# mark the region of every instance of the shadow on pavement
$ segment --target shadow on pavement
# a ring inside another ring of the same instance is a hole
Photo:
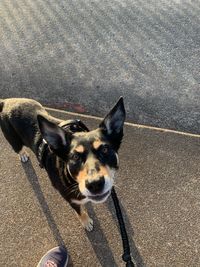
[[[111,249],[109,246],[106,236],[101,228],[100,223],[97,217],[91,204],[88,204],[88,209],[94,220],[95,229],[97,229],[96,234],[92,233],[86,231],[86,234],[100,263],[102,267],[106,267],[112,265],[112,267],[117,267],[117,264],[115,260]],[[30,160],[26,164],[22,164],[22,166],[29,182],[32,187],[40,205],[45,216],[50,229],[58,245],[66,247],[66,246],[50,210],[43,193],[39,183],[38,178],[32,164]],[[127,214],[120,202],[120,205],[124,219],[129,239],[130,244],[130,248],[132,253],[133,258],[137,265],[137,267],[146,267],[140,254],[132,238],[131,238],[134,234],[132,226],[130,222]],[[118,223],[116,215],[114,206],[111,200],[107,202],[107,206],[112,216],[118,227]],[[120,248],[123,254],[123,247]]]
[[[30,158],[29,160],[26,164],[22,164],[22,166],[24,170],[28,180],[31,185],[36,196],[44,214],[48,223],[50,229],[54,237],[54,238],[59,246],[63,246],[66,247],[66,246],[61,235],[54,219],[52,215],[48,205],[45,199],[44,195],[42,191],[39,183],[38,178],[35,171],[33,167]]]
[[[133,261],[135,262],[137,267],[146,267],[146,266],[138,250],[132,237],[134,236],[134,231],[130,221],[127,213],[121,202],[119,198],[119,202],[123,217],[125,224],[126,229],[129,241],[130,249]],[[109,210],[112,216],[114,221],[115,221],[119,231],[120,239],[121,237],[121,235],[117,218],[115,211],[115,208],[110,196],[110,200],[106,202],[108,210]],[[121,249],[123,254],[123,246],[121,243]]]
[[[44,214],[48,223],[50,229],[58,245],[60,245],[66,247],[66,246],[53,217],[50,210],[43,193],[39,183],[38,178],[31,162],[30,159],[29,160],[26,164],[22,164],[22,166],[29,182],[32,187]],[[105,235],[101,229],[100,224],[91,205],[88,205],[89,212],[91,213],[94,220],[95,228],[99,230],[97,230],[97,234],[94,234],[94,232],[90,233],[86,231],[86,234],[100,263],[102,267],[106,267],[111,265],[112,263],[112,267],[117,267],[113,254],[109,246],[106,238]]]
[[[114,258],[111,248],[110,248],[106,237],[102,229],[101,228],[100,223],[96,215],[91,203],[88,203],[87,207],[89,214],[92,214],[92,217],[94,221],[94,225],[96,234],[94,234],[94,231],[92,232],[91,233],[86,231],[86,234],[89,240],[98,259],[102,267],[106,267],[110,266],[114,267],[118,267],[118,266]]]

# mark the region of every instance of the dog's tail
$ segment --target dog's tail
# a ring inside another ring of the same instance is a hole
[[[3,99],[0,99],[0,112],[2,112],[4,104],[4,103]]]

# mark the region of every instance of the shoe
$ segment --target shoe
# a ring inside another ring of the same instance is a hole
[[[42,258],[38,264],[37,267],[68,267],[69,265],[68,266],[69,261],[69,257],[68,253],[65,248],[61,247],[55,247],[47,252]]]

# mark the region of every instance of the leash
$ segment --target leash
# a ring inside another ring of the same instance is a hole
[[[123,261],[126,263],[126,267],[135,267],[134,262],[133,264],[130,252],[130,247],[128,237],[126,230],[125,225],[118,198],[114,188],[113,186],[111,193],[113,201],[115,208],[116,214],[118,221],[120,229],[121,236],[123,247],[123,252],[124,252],[122,256]],[[82,132],[80,131],[88,132],[89,130],[82,121],[78,120],[72,120],[69,122],[64,122],[59,125],[61,127],[65,130],[70,131],[73,133],[76,132]],[[40,167],[43,168],[44,166],[44,160],[46,152],[48,145],[44,139],[43,139],[38,149],[38,159]]]
[[[122,256],[123,261],[126,262],[126,267],[133,267],[135,266],[133,262],[132,261],[130,253],[130,247],[128,237],[126,230],[124,221],[121,210],[119,203],[119,201],[116,193],[114,188],[113,186],[111,193],[113,201],[115,208],[118,221],[120,229],[122,242],[123,244],[123,248],[124,252]]]

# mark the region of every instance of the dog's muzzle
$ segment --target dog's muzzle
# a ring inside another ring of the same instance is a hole
[[[105,178],[103,176],[101,177],[97,180],[92,181],[86,180],[85,185],[86,187],[90,193],[95,195],[98,194],[102,193],[104,189],[105,182]]]
[[[91,201],[97,203],[104,202],[109,196],[110,195],[113,183],[113,179],[106,177],[103,176],[96,180],[86,180],[85,183],[85,188],[84,192],[81,192]]]
[[[93,202],[98,203],[96,202],[100,203],[106,201],[106,200],[109,196],[111,192],[111,190],[110,190],[105,193],[99,195],[89,196],[88,195],[88,199],[92,201]]]

